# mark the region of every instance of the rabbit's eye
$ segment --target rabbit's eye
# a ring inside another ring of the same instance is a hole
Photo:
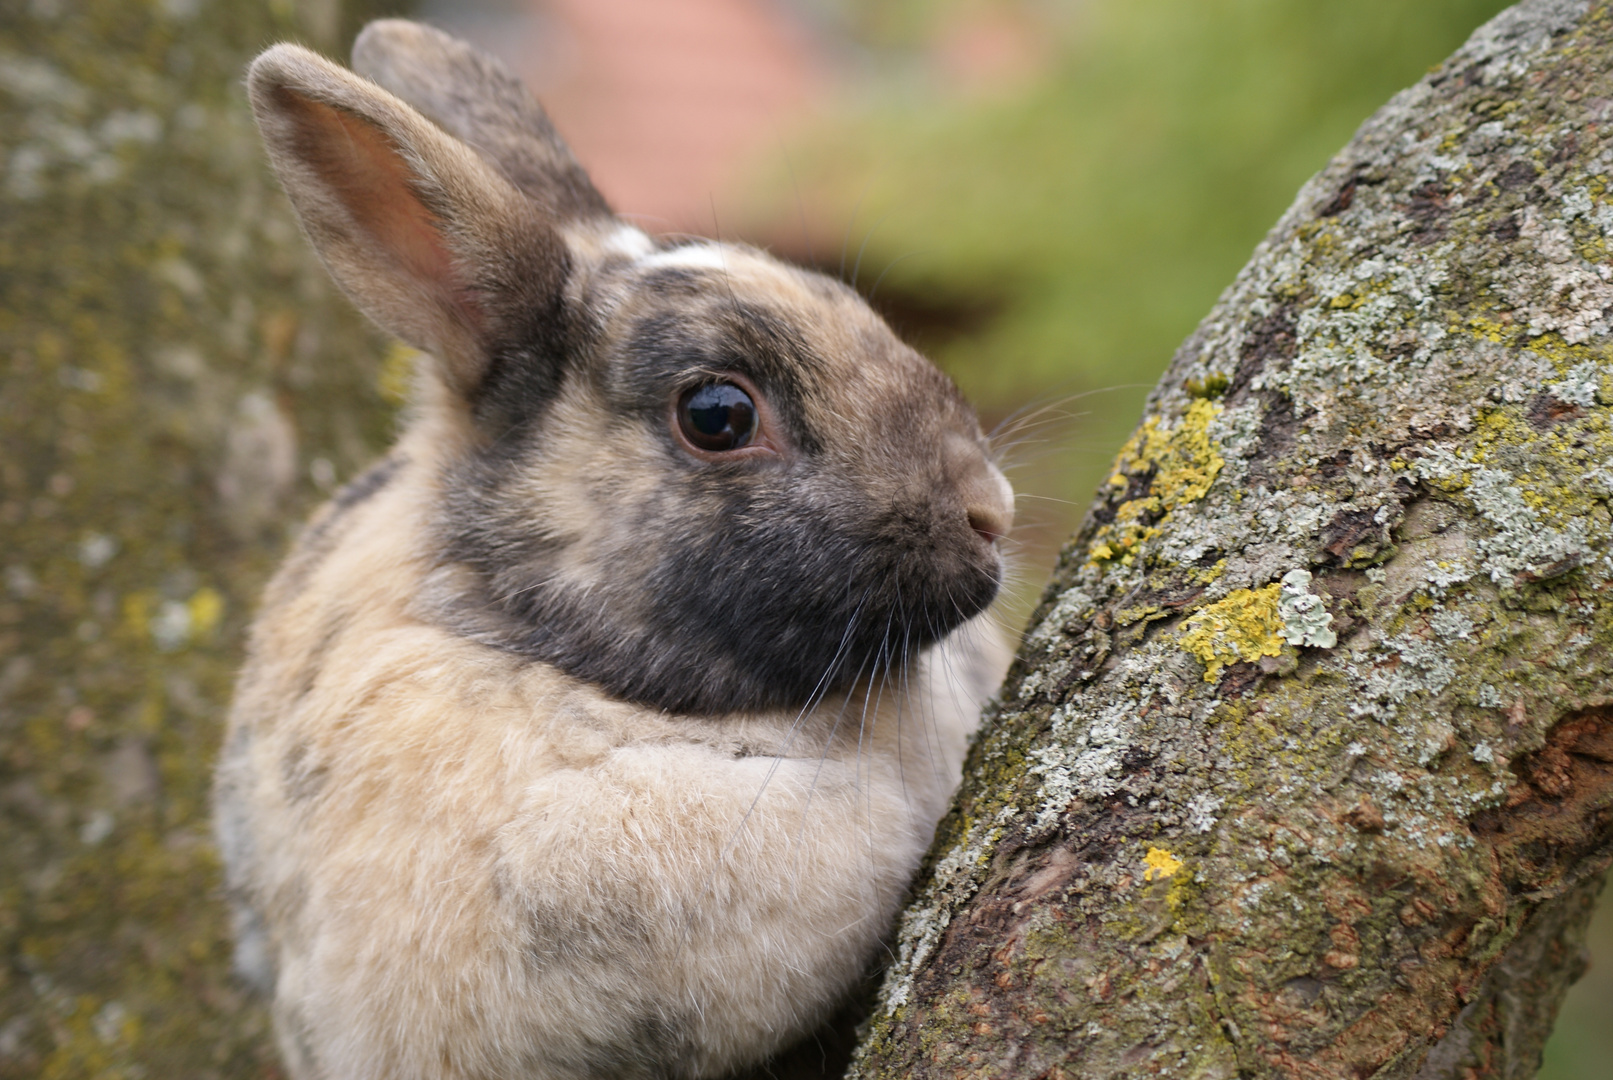
[[[717,452],[739,449],[750,443],[757,429],[757,412],[754,402],[747,392],[730,382],[705,385],[686,392],[679,401],[678,420],[683,434],[694,446],[706,451]]]

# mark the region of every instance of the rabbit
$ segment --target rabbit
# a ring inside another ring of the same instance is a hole
[[[272,166],[328,272],[362,311],[421,355],[397,445],[316,513],[269,585],[249,635],[215,778],[215,822],[236,929],[238,970],[270,995],[278,1046],[295,1080],[719,1077],[761,1061],[818,1025],[874,963],[956,783],[971,729],[1007,668],[1008,650],[987,609],[999,590],[1014,496],[963,396],[844,284],[736,243],[653,238],[614,214],[527,90],[494,60],[424,24],[383,19],[362,30],[349,71],[295,44],[273,45],[249,66],[248,93]]]

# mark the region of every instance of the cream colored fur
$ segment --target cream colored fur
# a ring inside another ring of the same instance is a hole
[[[640,316],[636,274],[720,267],[724,295],[761,300],[820,357],[826,390],[800,405],[812,429],[844,434],[817,454],[884,505],[926,484],[956,487],[955,534],[977,545],[963,509],[1006,528],[1013,502],[962,399],[849,292],[739,247],[701,243],[666,251],[610,216],[557,140],[523,150],[518,129],[488,128],[514,142],[501,172],[396,96],[299,48],[277,45],[255,64],[249,84],[274,164],[335,278],[379,321],[442,359],[424,358],[412,417],[383,477],[323,509],[270,586],[250,639],[218,772],[215,818],[238,922],[239,967],[272,994],[280,1047],[293,1080],[472,1080],[718,1076],[757,1061],[818,1025],[875,959],[955,784],[970,730],[1007,666],[1007,648],[984,616],[971,620],[890,677],[839,691],[809,710],[687,716],[620,701],[540,660],[477,640],[449,616],[472,570],[442,552],[455,470],[493,440],[473,404],[494,339],[563,287],[609,351]],[[580,375],[545,402],[544,437],[507,461],[508,495],[562,542],[554,574],[588,597],[602,576],[648,572],[654,540],[634,531],[632,508],[665,496],[676,445],[640,421],[610,415]],[[381,23],[366,31],[370,58],[398,81],[439,68],[479,75],[533,131],[549,131],[540,109],[462,45],[412,24]],[[933,445],[914,443],[913,385],[933,388]],[[564,170],[562,196],[532,190],[547,170]],[[903,416],[908,430],[883,433],[885,416]],[[445,109],[460,99],[420,91]]]
[[[861,687],[806,714],[681,718],[614,701],[552,669],[460,638],[417,618],[410,607],[427,571],[436,449],[448,439],[428,421],[402,442],[405,472],[351,514],[340,542],[291,596],[276,582],[253,636],[219,779],[226,840],[237,848],[233,889],[273,927],[261,952],[275,967],[275,1011],[285,1059],[297,1080],[596,1076],[611,1047],[640,1038],[688,1038],[696,1075],[718,1075],[808,1031],[863,970],[886,933],[956,780],[967,737],[1008,659],[998,634],[978,619],[929,652],[906,686]],[[300,699],[296,681],[317,670]],[[299,787],[319,797],[292,801]]]

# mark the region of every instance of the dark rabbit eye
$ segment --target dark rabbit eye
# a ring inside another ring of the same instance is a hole
[[[705,385],[686,392],[680,400],[677,419],[685,437],[695,446],[703,450],[717,452],[739,449],[750,443],[757,430],[757,414],[754,402],[744,390],[730,382]]]

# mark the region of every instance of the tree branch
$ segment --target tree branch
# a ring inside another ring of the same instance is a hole
[[[1613,12],[1606,3],[1529,0],[1494,19],[1436,72],[1393,99],[1310,184],[1174,360],[1058,569],[943,826],[852,1075],[860,1077],[1432,1077],[1532,1075],[1562,992],[1574,977],[1588,909],[1613,852],[1613,364],[1609,259]]]

